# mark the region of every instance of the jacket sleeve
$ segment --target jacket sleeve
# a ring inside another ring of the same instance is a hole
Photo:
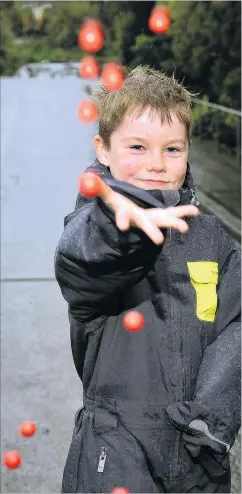
[[[131,284],[135,284],[144,276],[154,261],[159,250],[148,237],[138,230],[133,229],[127,232],[122,232],[117,229],[114,219],[114,214],[100,198],[84,202],[81,207],[79,201],[77,210],[65,219],[65,227],[55,253],[55,274],[64,298],[68,302],[70,312],[75,319],[82,323],[90,321],[98,317],[110,314],[112,309],[112,299]]]
[[[203,462],[209,465],[218,475],[223,474],[223,459],[233,444],[240,427],[241,415],[241,403],[240,399],[241,387],[241,325],[240,321],[241,309],[240,254],[226,232],[219,226],[219,255],[220,279],[218,289],[218,306],[214,328],[214,339],[204,352],[203,359],[198,373],[195,392],[193,401],[173,404],[168,407],[167,411],[173,423],[183,431],[187,448],[193,456],[201,457]],[[214,464],[206,458],[206,450],[213,453]]]
[[[86,356],[87,345],[91,335],[97,338],[105,324],[106,318],[117,310],[119,293],[131,284],[138,282],[150,268],[160,250],[149,238],[140,231],[132,229],[128,232],[122,232],[117,229],[114,219],[114,213],[99,199],[87,199],[79,194],[76,203],[75,210],[64,219],[64,231],[58,244],[55,255],[55,274],[64,298],[68,304],[71,344],[74,363],[78,374],[84,385],[89,379],[84,372],[84,364]],[[109,185],[119,192],[127,196],[139,205],[145,207],[163,207],[145,191],[140,191],[129,185],[109,181]]]

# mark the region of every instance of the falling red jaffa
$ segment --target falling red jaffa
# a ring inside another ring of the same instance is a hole
[[[158,6],[153,9],[150,16],[148,23],[149,29],[153,32],[157,34],[161,34],[166,32],[169,30],[170,26],[170,17],[169,8],[165,6]]]
[[[20,429],[20,434],[23,436],[29,437],[34,435],[37,429],[37,427],[35,423],[31,421],[24,421],[20,426],[19,431]]]
[[[93,122],[97,119],[99,114],[98,109],[94,103],[90,100],[83,100],[79,105],[77,110],[78,118],[84,123],[89,123]]]
[[[79,72],[81,77],[85,79],[94,79],[98,77],[99,71],[99,66],[97,61],[95,57],[91,55],[83,57],[83,58],[80,63],[80,65]]]
[[[116,91],[120,90],[123,84],[124,80],[124,74],[121,66],[118,64],[114,62],[110,62],[105,64],[101,73],[100,80],[101,78],[101,84],[105,87],[111,91]]]
[[[11,450],[6,453],[3,458],[3,464],[9,469],[14,469],[18,468],[21,464],[22,463],[22,459],[20,453],[17,451]]]
[[[130,312],[126,313],[123,319],[123,324],[126,329],[131,332],[135,332],[141,330],[144,326],[145,322],[144,317],[140,312],[136,311],[128,311]]]
[[[94,19],[90,19],[83,24],[80,29],[78,37],[78,41],[79,45],[84,51],[88,52],[92,52],[94,53],[100,51],[103,45],[104,41],[104,35],[102,27],[100,22]]]
[[[91,172],[84,172],[86,173],[82,174],[78,181],[78,188],[80,192],[81,193],[86,197],[96,197],[101,192],[102,188],[102,181],[100,177],[95,173]]]

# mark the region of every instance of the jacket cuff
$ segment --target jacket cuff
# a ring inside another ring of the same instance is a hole
[[[194,446],[197,445],[199,447],[205,446],[211,449],[215,453],[223,456],[227,454],[231,447],[228,437],[225,430],[226,425],[219,417],[214,414],[214,412],[207,409],[202,404],[194,402],[188,402],[179,402],[169,405],[166,410],[171,421],[175,426],[184,432],[184,437],[185,441],[191,441]]]

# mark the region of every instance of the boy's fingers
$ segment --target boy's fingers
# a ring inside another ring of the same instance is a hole
[[[172,216],[171,215],[167,215],[167,216],[163,218],[159,221],[158,219],[157,224],[157,226],[166,228],[173,228],[183,233],[187,231],[188,231],[188,227],[187,223],[183,220]]]
[[[172,228],[176,229],[181,232],[185,232],[188,230],[188,226],[185,220],[181,218],[188,216],[196,216],[199,214],[199,210],[194,206],[182,206],[174,208],[176,207],[162,209],[155,209],[149,210],[149,215],[152,221],[153,221],[161,228],[163,227],[168,228]]]
[[[154,222],[159,228],[173,228],[178,230],[181,232],[185,232],[188,230],[188,226],[186,222],[182,219],[175,216],[168,212],[168,210],[164,209],[165,210],[156,209],[158,210],[153,210],[149,212],[149,215],[150,221]]]
[[[130,229],[131,225],[135,226],[143,231],[152,241],[158,245],[164,243],[164,237],[159,228],[173,228],[183,233],[185,233],[188,229],[188,225],[182,218],[188,216],[197,216],[199,212],[198,208],[193,205],[188,205],[173,207],[162,209],[156,208],[149,210],[145,210],[137,206],[131,201],[120,194],[112,190],[112,188],[102,180],[102,187],[99,196],[115,213],[116,224],[120,231],[126,231]]]
[[[112,201],[113,203],[114,194],[112,188],[103,180],[99,177],[102,183],[100,192],[99,192],[98,196],[105,202],[109,205],[111,206]]]
[[[116,223],[117,227],[122,231],[126,231],[129,230],[130,226],[130,217],[126,210],[121,208],[119,208],[116,213],[115,215]]]
[[[154,243],[158,245],[163,243],[164,241],[164,237],[158,226],[155,223],[144,210],[140,208],[136,208],[133,212],[131,220],[131,224],[142,230]]]
[[[132,201],[124,197],[119,193],[115,191],[107,184],[103,181],[102,191],[98,194],[101,199],[117,214],[118,212],[118,218],[121,213],[123,218],[124,212],[129,217],[132,213],[132,209],[137,207]]]
[[[185,206],[170,207],[165,210],[168,213],[180,218],[188,216],[198,216],[200,213],[199,209],[196,206],[192,205],[183,205]]]
[[[135,206],[131,208],[126,206],[124,207],[119,207],[115,215],[116,223],[117,227],[122,231],[126,231],[130,229],[131,225],[136,227],[143,231],[154,243],[158,244],[162,244],[164,240],[164,236],[160,230],[150,218],[145,215],[143,210]]]
[[[159,245],[163,243],[164,241],[164,237],[162,233],[158,227],[146,217],[136,223],[137,227],[141,229],[155,244]]]

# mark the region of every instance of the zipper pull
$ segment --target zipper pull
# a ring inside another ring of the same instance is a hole
[[[99,458],[98,469],[98,473],[103,473],[106,459],[106,450],[103,446],[101,449],[101,453]]]
[[[195,192],[192,188],[191,191],[192,195],[191,204],[192,204],[196,206],[199,206],[200,204],[201,203],[197,200]]]

